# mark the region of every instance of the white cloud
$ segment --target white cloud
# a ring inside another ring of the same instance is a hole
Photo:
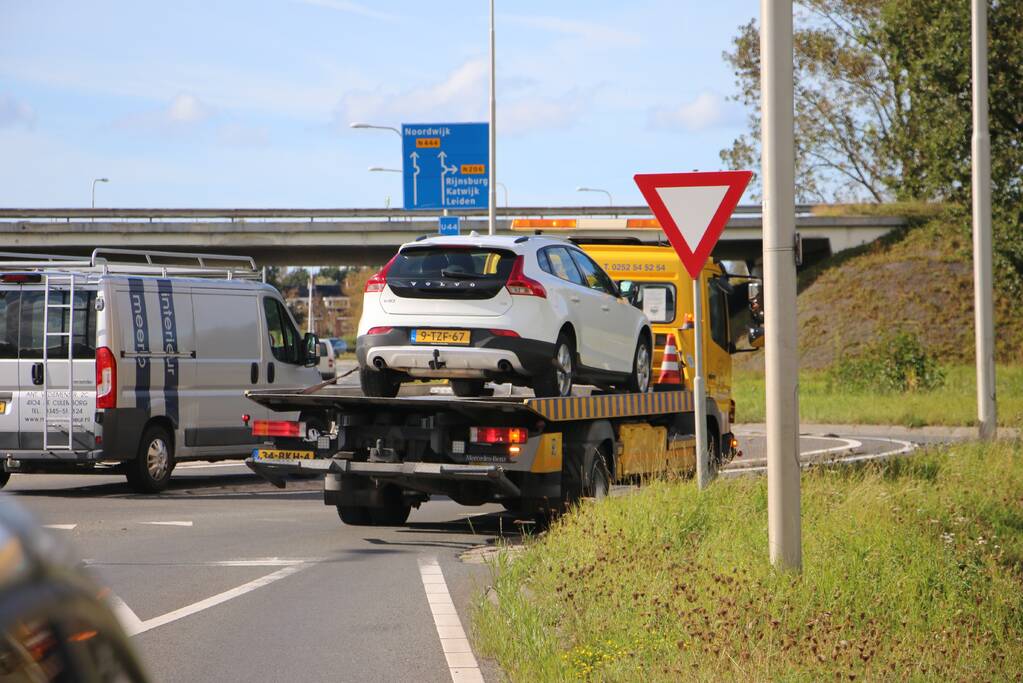
[[[313,6],[319,7],[386,21],[394,21],[397,17],[391,14],[380,12],[355,2],[347,0],[294,0],[298,3]]]
[[[0,94],[0,127],[12,127],[18,125],[23,125],[30,128],[33,127],[35,120],[35,112],[31,106],[14,98],[12,95]]]
[[[639,35],[604,25],[581,21],[564,19],[558,17],[541,15],[516,15],[502,15],[499,19],[502,23],[506,21],[510,23],[586,40],[607,45],[638,45],[642,42]]]
[[[718,126],[734,123],[737,118],[733,109],[718,94],[706,91],[699,94],[695,99],[672,108],[661,107],[650,109],[648,122],[651,128],[660,129],[682,129],[692,132],[699,131]]]
[[[464,63],[442,80],[434,84],[401,92],[367,91],[352,91],[344,95],[335,111],[334,121],[337,129],[346,129],[352,121],[383,125],[396,125],[407,122],[453,120],[458,121],[484,121],[488,119],[488,91],[489,81],[488,62],[483,59],[475,59]],[[517,134],[536,130],[565,128],[573,124],[580,114],[589,98],[574,92],[558,97],[547,97],[531,92],[520,96],[498,97],[498,129],[501,134]],[[521,92],[529,82],[523,81],[516,90]],[[499,80],[499,87],[505,82]]]
[[[176,96],[172,101],[166,113],[167,120],[172,123],[190,124],[202,122],[210,117],[211,113],[208,107],[201,102],[196,96],[188,93],[183,93]]]
[[[395,93],[380,91],[350,91],[343,96],[335,111],[335,121],[339,128],[345,128],[353,121],[392,125],[419,120],[433,120],[444,119],[469,120],[485,118],[485,109],[488,78],[488,63],[480,58],[462,64],[441,81],[432,85]]]
[[[147,129],[165,131],[176,131],[180,132],[196,129],[214,117],[214,110],[193,94],[189,93],[179,93],[166,106],[123,118],[115,122],[115,126],[128,129]]]

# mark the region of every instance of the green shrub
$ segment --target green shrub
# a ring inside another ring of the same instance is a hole
[[[927,391],[942,387],[945,377],[943,370],[938,366],[936,359],[923,348],[916,335],[905,331],[899,331],[888,335],[868,347],[857,356],[843,356],[828,372],[828,381],[831,388],[861,390],[876,390],[892,392]]]

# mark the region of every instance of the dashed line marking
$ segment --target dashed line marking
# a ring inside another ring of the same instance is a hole
[[[42,526],[45,528],[61,530],[69,531],[74,530],[77,526],[77,524],[47,524]]]
[[[451,598],[441,569],[436,557],[424,557],[419,559],[419,568],[424,589],[453,683],[483,683],[483,678]]]
[[[190,527],[194,526],[192,521],[150,521],[148,522],[139,522],[142,524],[150,525],[167,526]]]

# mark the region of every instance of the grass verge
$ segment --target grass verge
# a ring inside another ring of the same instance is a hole
[[[802,491],[804,572],[799,576],[776,571],[769,565],[766,526],[767,483],[762,477],[720,481],[700,495],[690,482],[657,482],[631,495],[580,507],[512,560],[503,555],[494,568],[495,600],[481,599],[474,618],[474,638],[480,653],[496,658],[512,681],[754,680],[773,681],[865,680],[1019,680],[1023,675],[1023,475],[1018,442],[989,445],[960,445],[882,464],[841,468],[820,468],[804,474]]]
[[[968,426],[976,423],[975,370],[973,366],[947,366],[945,385],[937,390],[901,393],[851,390],[830,384],[826,372],[807,370],[800,372],[800,415],[802,421],[814,423],[863,424],[888,424],[918,427],[927,425]],[[999,425],[1023,428],[1023,365],[999,365],[996,371]],[[735,373],[733,388],[738,422],[763,422],[765,418],[765,393],[763,372],[741,371]]]

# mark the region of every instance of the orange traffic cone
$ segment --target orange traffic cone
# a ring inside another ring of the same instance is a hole
[[[674,334],[669,334],[667,340],[663,354],[660,373],[657,382],[659,384],[682,384],[677,347]]]

